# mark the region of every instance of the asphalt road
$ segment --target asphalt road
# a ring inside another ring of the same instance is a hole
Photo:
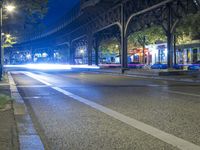
[[[41,137],[46,149],[53,150],[110,150],[114,149],[121,150],[155,150],[200,149],[200,84],[179,82],[154,80],[148,79],[129,77],[87,73],[72,72],[64,73],[49,73],[35,72],[31,73],[23,72],[13,72],[12,75],[17,85],[19,91],[28,107],[37,130]]]

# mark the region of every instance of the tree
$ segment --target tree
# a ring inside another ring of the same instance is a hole
[[[200,39],[200,11],[199,11],[195,14],[191,14],[187,16],[180,21],[178,26],[177,26],[175,34],[177,38],[177,44],[185,44],[189,43],[193,40]]]
[[[120,51],[120,47],[119,44],[115,38],[112,39],[103,41],[102,41],[100,45],[100,49],[103,55],[108,54],[113,54],[118,55]]]
[[[12,47],[12,45],[16,43],[16,37],[14,37],[10,35],[7,35],[3,36],[2,40],[3,38],[2,48],[5,48]]]
[[[4,29],[3,27],[4,32],[8,31],[6,32],[17,34],[19,35],[28,32],[33,31],[33,29],[39,29],[36,27],[40,26],[42,20],[46,14],[48,10],[47,3],[48,5],[48,0],[14,0],[12,4],[16,5],[17,9],[15,13],[16,14],[10,15],[12,14],[7,14],[7,16],[4,16]]]
[[[128,48],[130,49],[139,47],[143,47],[145,45],[152,44],[156,44],[154,43],[159,42],[166,41],[166,37],[163,29],[161,28],[163,27],[157,26],[153,26],[149,28],[147,28],[141,31],[135,32],[128,37]]]
[[[34,24],[34,26],[39,24],[42,19],[43,19],[46,14],[48,10],[47,6],[48,2],[48,0],[21,0],[20,3],[20,5],[22,9],[23,13],[25,17],[25,25],[29,25],[33,26]]]
[[[157,42],[166,41],[166,37],[164,33],[164,29],[163,31],[162,27],[158,26],[152,26],[152,27],[144,29],[144,30],[136,32],[132,34],[128,37],[128,48],[129,50],[135,48],[139,48],[137,47],[141,48],[142,46],[143,52],[143,63],[145,63],[145,45],[154,44]]]

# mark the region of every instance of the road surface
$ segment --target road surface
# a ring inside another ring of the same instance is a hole
[[[35,126],[47,150],[110,150],[114,149],[121,150],[157,150],[200,149],[200,84],[157,80],[129,77],[88,73],[75,72],[57,73],[48,73],[36,72],[12,72],[12,75],[17,85],[19,91],[27,106],[33,120]]]

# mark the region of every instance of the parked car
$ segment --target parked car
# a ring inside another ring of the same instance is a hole
[[[198,61],[197,61],[188,66],[188,70],[200,70],[200,60]]]
[[[152,69],[167,69],[169,67],[167,66],[169,65],[160,63],[156,63],[152,65],[151,68]]]
[[[181,64],[174,64],[173,67],[175,69],[183,69],[185,65]]]
[[[140,69],[143,68],[144,64],[142,64],[139,62],[130,62],[128,65],[129,69],[130,68]]]

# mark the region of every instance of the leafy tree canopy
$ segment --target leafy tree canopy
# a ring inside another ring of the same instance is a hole
[[[5,48],[12,47],[12,45],[16,43],[16,37],[14,37],[11,35],[7,36],[3,36],[2,40],[3,39],[2,47]]]
[[[16,10],[15,10],[14,14],[11,14],[4,12],[4,16],[3,27],[4,32],[8,32],[17,34],[21,34],[24,32],[29,32],[35,29],[39,29],[36,27],[40,26],[42,20],[46,14],[48,10],[47,3],[48,5],[48,0],[13,0],[12,3],[12,4],[16,6]],[[9,2],[6,0],[4,0],[4,4],[6,4]]]
[[[108,54],[113,54],[118,55],[120,51],[120,47],[118,42],[117,39],[113,38],[113,39],[102,41],[99,48],[103,55]]]
[[[199,11],[195,14],[191,14],[184,18],[180,21],[178,27],[176,29],[176,33],[175,33],[177,37],[177,44],[184,44],[189,43],[193,40],[200,39],[200,11]]]
[[[178,26],[177,26],[175,34],[176,36],[176,44],[185,44],[189,43],[193,40],[198,39],[200,39],[200,11],[195,14],[191,14],[184,18],[180,21]],[[141,31],[136,32],[130,35],[128,39],[128,48],[130,49],[138,47],[142,47],[143,45],[154,44],[157,42],[166,42],[167,38],[164,31],[161,26],[152,26],[152,27],[145,29]]]
[[[166,41],[166,37],[163,29],[161,28],[163,27],[157,26],[152,26],[152,27],[144,29],[144,30],[136,32],[132,34],[128,37],[128,48],[130,49],[138,47],[142,47],[143,45],[154,44],[159,41]]]
[[[46,14],[48,10],[47,6],[48,2],[48,0],[21,0],[19,3],[19,4],[21,7],[24,14],[25,14],[26,24],[36,24],[40,23],[40,22],[44,17]]]

